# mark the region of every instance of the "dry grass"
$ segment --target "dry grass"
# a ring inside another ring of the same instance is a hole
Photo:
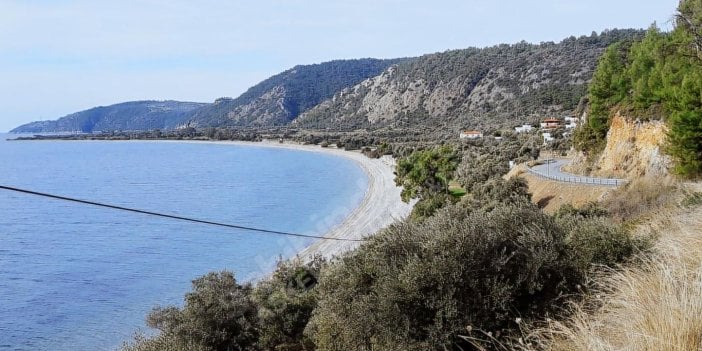
[[[576,306],[571,318],[563,322],[551,322],[547,327],[534,331],[527,339],[531,342],[530,346],[518,345],[513,348],[527,350],[573,351],[648,350],[652,351],[673,350],[702,350],[702,210],[698,207],[667,214],[659,214],[655,220],[639,228],[643,231],[652,231],[660,233],[660,239],[656,246],[655,254],[643,260],[642,264],[607,274],[599,282],[598,294],[590,298],[589,305]]]
[[[603,204],[613,218],[620,221],[635,220],[643,216],[674,204],[680,200],[681,193],[672,179],[666,178],[655,178],[650,177],[637,179],[626,185],[616,189],[608,194],[604,200]]]
[[[607,192],[611,191],[611,187],[577,184],[558,182],[542,178],[529,173],[519,175],[527,181],[529,187],[529,191],[532,195],[532,201],[540,207],[547,213],[554,213],[562,206],[566,204],[570,204],[576,207],[582,207],[592,202],[598,202]]]

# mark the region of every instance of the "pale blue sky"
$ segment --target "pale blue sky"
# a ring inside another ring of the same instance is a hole
[[[403,57],[473,46],[482,47],[500,43],[558,41],[571,35],[584,35],[610,28],[645,28],[656,20],[661,27],[668,28],[678,0],[438,0],[426,1],[404,0],[278,0],[206,0],[202,1],[184,0],[103,1],[95,0],[0,0],[0,132],[33,120],[52,119],[90,107],[132,100],[163,99],[210,102],[220,96],[237,96],[255,83],[297,64],[317,63],[334,59],[371,57],[384,58]]]

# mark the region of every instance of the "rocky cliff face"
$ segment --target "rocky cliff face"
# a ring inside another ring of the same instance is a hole
[[[283,125],[288,123],[293,117],[291,111],[288,110],[285,104],[286,94],[286,90],[284,86],[278,85],[265,92],[257,98],[245,104],[240,105],[235,103],[231,103],[229,109],[225,113],[226,118],[219,125],[225,125],[248,126],[260,126]],[[197,122],[196,118],[192,121]]]
[[[671,158],[663,152],[666,140],[667,127],[663,121],[642,121],[629,118],[618,112],[614,117],[607,136],[607,144],[601,155],[595,159],[593,164],[588,165],[583,155],[579,155],[574,164],[573,171],[585,171],[590,170],[591,174],[597,176],[629,179],[643,177],[664,177],[669,175],[669,169],[672,163]]]
[[[341,60],[312,65],[301,65],[271,77],[252,87],[246,92],[235,99],[223,98],[216,100],[214,104],[196,111],[190,119],[191,124],[198,127],[217,126],[247,126],[258,127],[287,125],[301,113],[332,97],[338,91],[355,85],[369,78],[376,76],[392,65],[406,59],[389,60],[361,59],[359,60]]]

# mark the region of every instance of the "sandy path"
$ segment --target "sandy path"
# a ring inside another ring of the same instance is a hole
[[[153,141],[157,142],[178,142],[249,146],[292,149],[301,151],[325,153],[352,160],[361,167],[368,177],[368,188],[360,205],[356,208],[340,223],[323,235],[327,237],[358,239],[369,236],[386,227],[399,219],[406,218],[412,210],[413,204],[408,204],[401,201],[400,196],[401,188],[395,185],[393,173],[395,162],[391,157],[385,156],[379,159],[371,159],[358,152],[332,148],[324,148],[314,145],[305,145],[289,143],[281,143],[272,141],[254,142],[226,141]],[[330,258],[357,247],[361,243],[335,240],[318,240],[308,247],[297,251],[297,256],[306,261],[316,255]]]

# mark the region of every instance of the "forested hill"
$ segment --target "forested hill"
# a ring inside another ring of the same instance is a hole
[[[347,129],[394,127],[423,127],[427,130],[446,129],[503,127],[522,122],[534,122],[545,115],[570,114],[587,93],[587,84],[591,79],[599,58],[607,46],[617,41],[639,38],[644,34],[641,30],[612,30],[590,36],[570,37],[559,43],[530,44],[523,42],[512,45],[502,45],[481,49],[473,48],[426,55],[414,60],[404,62],[390,68],[380,75],[338,93],[333,97],[300,116],[293,124],[301,127]]]
[[[202,108],[195,112],[191,119],[194,126],[263,126],[286,125],[301,113],[310,109],[345,88],[351,87],[366,79],[376,76],[392,65],[404,61],[404,59],[387,60],[369,59],[360,59],[356,60],[340,60],[311,65],[301,65],[271,77],[252,87],[236,99],[224,98],[216,100],[214,104]]]
[[[185,125],[197,127],[224,126],[265,126],[286,125],[302,112],[310,109],[345,88],[353,86],[366,79],[376,76],[392,65],[405,61],[406,59],[383,60],[375,59],[360,59],[356,60],[340,60],[311,65],[298,66],[269,78],[254,86],[237,98],[221,98],[210,104],[169,101],[149,101],[127,102],[105,107],[98,107],[68,115],[55,121],[46,121],[34,122],[18,127],[10,132],[19,133],[82,132],[129,130],[173,129]]]
[[[586,94],[587,87],[599,58],[607,46],[618,41],[640,39],[644,34],[643,30],[613,30],[598,34],[568,38],[559,43],[531,44],[524,42],[518,44],[450,51],[413,58],[386,60],[371,59],[341,60],[311,65],[298,66],[269,78],[254,86],[237,98],[221,98],[210,104],[144,101],[124,103],[106,107],[99,107],[69,115],[56,121],[33,122],[12,131],[27,133],[49,132],[171,129],[185,125],[196,127],[266,127],[292,124],[297,127],[340,130],[369,129],[388,127],[412,128],[419,132],[473,128],[489,129],[523,123],[532,123],[543,117],[571,113]]]
[[[54,121],[40,121],[23,125],[11,131],[13,133],[39,133],[62,132],[82,132],[87,133],[99,131],[132,130],[173,129],[182,124],[187,122],[193,111],[206,105],[201,103],[170,101],[137,101],[117,104],[109,106],[102,106],[71,114]]]

